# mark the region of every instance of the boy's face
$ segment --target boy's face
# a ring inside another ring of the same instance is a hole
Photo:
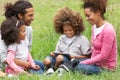
[[[69,38],[71,38],[75,35],[75,31],[73,30],[72,26],[68,25],[64,25],[63,27],[63,31],[65,35]]]
[[[26,12],[22,18],[25,22],[26,27],[27,26],[30,26],[31,23],[34,19],[34,9],[33,8],[30,8],[26,9]]]

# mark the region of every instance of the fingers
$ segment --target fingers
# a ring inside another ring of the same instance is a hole
[[[37,65],[35,65],[34,68],[35,69],[37,70],[41,68]]]
[[[51,51],[50,56],[54,57],[56,55],[52,52]]]

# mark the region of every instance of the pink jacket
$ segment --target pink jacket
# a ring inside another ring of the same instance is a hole
[[[17,53],[11,50],[9,50],[7,54],[7,62],[9,66],[7,66],[5,72],[11,74],[18,74],[22,72],[24,72],[25,67],[20,66],[16,65],[14,61],[15,57],[15,53]],[[29,52],[28,54],[27,61],[31,63],[31,67],[34,67],[35,65],[35,64]]]
[[[92,54],[90,59],[80,62],[82,64],[91,64],[89,65],[95,64],[101,67],[106,68],[110,70],[114,70],[116,68],[117,60],[117,49],[116,38],[116,34],[113,27],[110,23],[106,22],[102,32],[96,36],[96,39],[94,39],[94,31],[92,28]]]

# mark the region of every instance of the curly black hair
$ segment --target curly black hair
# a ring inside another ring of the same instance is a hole
[[[12,18],[7,18],[6,20],[2,22],[1,27],[1,31],[2,41],[3,39],[5,43],[8,47],[11,43],[12,44],[16,42],[18,42],[19,34],[19,28],[23,25],[25,25],[24,22],[25,21],[19,20],[15,17],[10,17]]]
[[[85,8],[89,8],[94,12],[100,11],[100,13],[104,20],[104,13],[106,12],[107,0],[82,0],[84,1],[83,6],[84,10]]]
[[[63,7],[65,8],[60,9],[57,13],[54,18],[54,27],[56,32],[61,34],[65,34],[63,32],[63,27],[64,25],[68,25],[72,26],[73,30],[75,31],[75,35],[78,35],[82,33],[85,29],[83,22],[83,20],[79,13],[72,10],[67,7]]]

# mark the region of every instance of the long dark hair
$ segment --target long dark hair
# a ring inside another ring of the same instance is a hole
[[[19,19],[19,20],[15,17],[12,17],[8,18],[4,21],[3,22],[1,25],[1,32],[2,40],[4,40],[5,44],[8,46],[11,44],[18,42],[19,34],[19,29],[23,24],[24,26],[24,21]]]
[[[19,18],[18,15],[19,13],[23,15],[26,13],[26,9],[29,8],[33,7],[31,3],[29,1],[25,0],[21,0],[17,1],[15,4],[9,3],[7,3],[4,8],[5,8],[5,17],[8,18],[13,16],[17,16],[15,17]]]

